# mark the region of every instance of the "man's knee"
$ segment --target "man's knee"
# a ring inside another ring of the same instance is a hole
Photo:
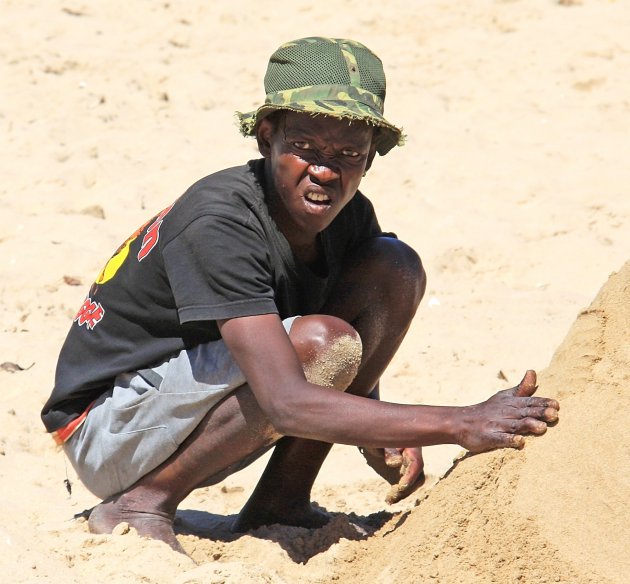
[[[407,308],[414,313],[424,295],[426,288],[426,274],[419,256],[415,250],[400,240],[389,237],[378,237],[367,241],[361,253],[364,259],[358,263],[368,262],[368,267],[371,280],[381,296],[383,302],[395,302],[397,307],[403,309]],[[363,270],[367,269],[364,264]]]
[[[362,345],[360,337],[356,330],[347,322],[338,317],[323,315],[310,315],[299,318],[294,322],[289,335],[303,366],[307,380],[312,383],[345,391],[357,374],[361,362],[362,352]]]

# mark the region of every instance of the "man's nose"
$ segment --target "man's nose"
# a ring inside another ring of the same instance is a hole
[[[323,184],[339,179],[339,172],[332,165],[324,163],[314,163],[309,165],[308,170],[309,176],[317,182]]]

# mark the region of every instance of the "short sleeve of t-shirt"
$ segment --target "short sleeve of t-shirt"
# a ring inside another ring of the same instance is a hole
[[[261,227],[254,224],[227,218],[219,215],[203,215],[193,221],[180,233],[165,245],[163,252],[165,267],[181,322],[212,320],[278,312],[274,299],[272,272],[268,248]]]

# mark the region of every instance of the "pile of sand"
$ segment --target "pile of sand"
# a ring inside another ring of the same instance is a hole
[[[626,582],[630,572],[628,506],[630,499],[630,425],[627,420],[630,403],[630,261],[607,282],[589,308],[581,313],[540,380],[540,393],[561,399],[561,421],[542,439],[530,439],[524,452],[500,451],[463,459],[409,516],[395,519],[397,527],[388,524],[377,536],[352,549],[338,569],[342,581],[365,582],[403,582],[428,581],[451,582],[571,582]]]

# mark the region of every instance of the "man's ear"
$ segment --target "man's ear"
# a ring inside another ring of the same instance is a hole
[[[256,138],[260,154],[266,158],[270,157],[271,147],[271,140],[274,130],[274,125],[269,119],[265,118],[258,124],[256,131]]]
[[[366,163],[365,172],[367,172],[370,168],[375,157],[376,153],[376,144],[374,140],[375,139],[373,139],[371,144]]]

